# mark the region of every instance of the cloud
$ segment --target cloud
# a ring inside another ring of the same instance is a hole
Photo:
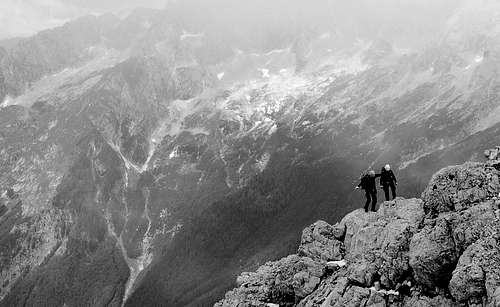
[[[268,32],[274,29],[278,36],[294,28],[322,28],[329,27],[343,32],[350,37],[370,37],[413,41],[435,34],[460,3],[465,1],[474,2],[479,0],[0,0],[0,39],[21,36],[31,35],[41,30],[58,26],[69,20],[88,14],[95,14],[107,12],[115,12],[122,16],[126,12],[136,7],[163,8],[169,1],[172,5],[168,8],[177,8],[171,17],[204,29],[211,28],[216,32],[234,32],[234,37],[241,38],[243,33],[248,33],[248,40],[254,40],[259,32]]]
[[[212,39],[219,39],[224,32],[229,37],[229,41],[245,39],[253,44],[260,39],[276,42],[282,37],[288,35],[295,36],[294,32],[298,33],[305,30],[309,33],[314,33],[318,31],[336,33],[338,40],[369,40],[378,39],[388,41],[399,47],[409,48],[425,44],[430,40],[434,39],[448,19],[464,0],[250,0],[178,0],[174,6],[175,10],[171,14],[170,19],[180,19],[191,32],[199,32],[211,29],[214,34]]]
[[[84,15],[108,12],[121,12],[132,9],[136,7],[143,7],[162,8],[166,0],[0,0],[0,18],[1,22],[0,31],[0,39],[32,35],[39,31],[61,25],[70,20]]]

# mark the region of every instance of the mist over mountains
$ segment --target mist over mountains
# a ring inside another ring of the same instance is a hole
[[[363,171],[391,163],[399,179],[399,193],[407,198],[420,195],[432,174],[444,166],[480,159],[477,153],[498,143],[500,108],[498,104],[500,39],[497,23],[500,5],[493,1],[360,1],[351,4],[340,1],[204,1],[169,1],[164,9],[136,9],[124,18],[111,14],[85,16],[27,38],[13,38],[0,43],[0,306],[211,306],[235,285],[235,276],[295,251],[303,228],[320,218],[333,224],[364,201],[353,189]]]

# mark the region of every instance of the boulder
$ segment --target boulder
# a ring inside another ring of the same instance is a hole
[[[499,299],[500,279],[500,254],[498,251],[500,244],[500,231],[488,237],[480,239],[475,243],[469,246],[461,256],[451,278],[449,285],[450,294],[459,302],[471,304],[483,304],[484,298],[493,306],[498,306],[500,303]],[[498,231],[500,226],[496,226]]]
[[[387,306],[386,299],[383,294],[380,293],[376,291],[371,291],[370,296],[365,306],[368,307],[385,307]]]
[[[370,297],[370,291],[369,289],[357,286],[349,286],[344,295],[340,298],[336,304],[330,306],[339,306],[351,307],[366,306],[367,303]]]
[[[346,249],[346,253],[352,256],[357,256],[365,254],[368,250],[380,249],[388,246],[390,242],[394,241],[400,232],[409,227],[412,231],[417,229],[424,216],[422,201],[418,199],[406,199],[398,198],[392,201],[382,203],[379,210],[374,213],[366,213],[360,209],[354,211],[344,217],[337,227],[345,227],[345,233],[344,244]]]
[[[492,234],[496,230],[493,226],[496,222],[498,217],[496,213],[498,206],[494,201],[488,201],[463,211],[449,214],[447,218],[452,229],[452,236],[458,253],[463,253],[466,248],[481,238]]]
[[[446,219],[442,218],[435,221],[435,225],[430,225],[426,226],[419,232],[412,237],[409,250],[409,263],[413,270],[416,281],[431,289],[437,286],[442,286],[446,285],[450,278],[453,270],[458,259],[456,248],[453,238],[451,229]]]
[[[358,261],[351,264],[348,269],[348,277],[350,282],[355,284],[362,285],[368,288],[375,280],[375,275],[377,271],[377,267],[375,263],[370,263],[367,261]]]
[[[308,257],[301,257],[297,255],[292,255],[275,262],[269,262],[262,266],[254,273],[243,273],[237,278],[237,283],[239,287],[227,293],[224,300],[214,305],[219,307],[226,306],[239,306],[240,303],[245,302],[246,306],[264,306],[269,303],[276,304],[283,306],[292,306],[315,290],[322,278],[325,272],[325,264],[322,262],[318,262]]]
[[[306,228],[302,234],[300,246],[298,250],[299,255],[309,257],[315,260],[322,261],[337,261],[343,259],[345,252],[344,244],[335,237],[335,228],[331,225],[323,221],[319,221]]]
[[[341,270],[326,278],[318,287],[313,293],[300,302],[297,306],[300,307],[313,307],[322,306],[324,307],[333,306],[339,302],[345,292],[349,284],[348,280],[345,276],[345,270]]]
[[[467,209],[476,204],[498,196],[500,191],[500,172],[490,164],[476,163],[471,162],[460,166],[455,166],[444,168],[433,176],[429,184],[422,194],[424,202],[424,209],[426,213],[436,217],[441,212],[459,211]]]
[[[346,247],[346,258],[349,265],[349,278],[354,282],[367,287],[371,286],[373,282],[379,280],[384,287],[393,288],[401,278],[407,274],[410,268],[408,253],[411,236],[417,231],[424,215],[421,200],[413,199],[407,200],[399,198],[394,201],[384,202],[377,213],[366,213],[361,210],[354,211],[343,219],[340,224],[345,225],[346,231],[344,243]]]

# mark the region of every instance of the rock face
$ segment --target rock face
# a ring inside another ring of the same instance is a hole
[[[242,293],[249,299],[249,304],[258,306],[260,302],[269,300],[281,306],[291,306],[298,302],[313,292],[321,281],[326,269],[324,265],[320,262],[307,257],[302,257],[295,255],[291,255],[277,262],[271,262],[259,268],[256,273],[244,273],[237,279],[237,283],[242,289]],[[231,305],[238,305],[238,298],[228,303]]]
[[[303,231],[301,240],[301,244],[298,251],[299,255],[324,260],[322,261],[339,260],[343,259],[345,252],[344,246],[341,241],[338,240],[339,234],[333,226],[323,221],[318,221]]]
[[[257,273],[244,273],[238,279],[238,288],[227,293],[225,298],[215,305],[219,307],[240,306],[322,306],[500,306],[500,201],[496,198],[500,190],[498,164],[495,156],[486,163],[468,163],[443,169],[433,176],[421,199],[408,199],[398,198],[394,201],[384,202],[376,213],[366,213],[359,209],[350,213],[334,226],[322,221],[318,221],[304,230],[297,255],[293,255],[275,262],[270,262],[258,269]]]

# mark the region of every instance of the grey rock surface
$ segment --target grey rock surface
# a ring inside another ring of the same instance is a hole
[[[336,239],[335,232],[335,228],[331,225],[323,221],[317,221],[316,223],[306,228],[303,232],[300,246],[298,251],[299,255],[306,256],[315,259],[324,261],[337,260],[343,259],[345,252],[344,243]]]
[[[446,168],[435,174],[423,195],[423,200],[398,198],[394,201],[384,202],[376,213],[366,213],[359,209],[348,214],[334,227],[323,221],[318,221],[304,230],[298,254],[265,265],[253,273],[244,273],[238,280],[239,287],[229,292],[216,306],[270,306],[276,304],[283,306],[321,307],[340,306],[500,306],[500,240],[499,203],[495,196],[499,189],[498,171],[492,162],[483,163],[472,163]]]

